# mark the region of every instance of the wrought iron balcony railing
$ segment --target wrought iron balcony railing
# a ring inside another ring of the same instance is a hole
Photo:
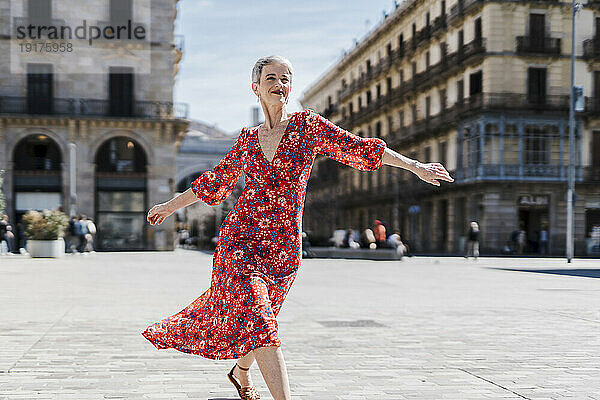
[[[66,99],[56,98],[43,102],[39,100],[29,102],[27,97],[0,96],[0,114],[25,115],[86,116],[109,117],[141,118],[158,119],[182,118],[187,119],[189,114],[188,103],[177,103],[161,101],[134,101],[126,106],[117,105],[109,100],[97,99]]]
[[[583,57],[587,59],[595,59],[600,58],[600,37],[594,37],[596,38],[587,39],[583,41]]]
[[[516,36],[516,52],[519,54],[533,54],[556,55],[561,55],[561,39],[559,38],[544,37],[522,36]]]

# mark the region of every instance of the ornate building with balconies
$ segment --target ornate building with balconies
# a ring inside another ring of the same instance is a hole
[[[459,253],[463,251],[469,221],[480,223],[482,252],[499,254],[514,247],[515,232],[523,230],[527,239],[525,253],[541,253],[543,238],[547,236],[548,255],[564,255],[566,238],[566,197],[569,156],[569,103],[571,36],[571,2],[545,1],[450,0],[446,1],[408,0],[399,5],[305,92],[301,101],[304,107],[311,108],[348,130],[361,136],[382,138],[390,148],[423,162],[442,162],[456,180],[437,187],[426,184],[407,171],[385,166],[374,172],[363,172],[326,159],[317,159],[309,185],[304,226],[317,237],[329,237],[334,229],[366,229],[377,218],[385,222],[389,230],[398,230],[420,253]],[[595,231],[600,233],[600,116],[597,100],[600,96],[600,9],[597,2],[590,2],[577,15],[575,85],[584,86],[585,110],[576,112],[574,158],[576,175],[575,228],[575,251],[577,255],[600,254]]]
[[[85,214],[95,220],[97,227],[96,245],[99,250],[173,250],[173,217],[157,228],[150,228],[144,216],[151,205],[168,200],[176,190],[176,157],[178,144],[187,128],[187,104],[173,104],[173,89],[179,63],[183,53],[183,39],[173,33],[178,6],[178,0],[100,0],[78,1],[25,0],[0,2],[0,169],[5,170],[4,189],[7,213],[16,225],[28,209],[61,209],[72,214]]]

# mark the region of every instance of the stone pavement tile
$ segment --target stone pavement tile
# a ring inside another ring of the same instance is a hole
[[[454,259],[415,258],[406,263],[348,260],[306,260],[278,320],[294,399],[478,399],[552,398],[594,399],[600,388],[600,338],[594,331],[600,319],[597,284],[594,279],[497,270],[509,264],[523,268],[560,268],[556,260],[482,259],[476,264]],[[14,266],[0,268],[0,315],[8,328],[0,332],[0,380],[0,397],[53,399],[156,398],[234,399],[235,391],[225,376],[234,361],[216,361],[171,350],[157,350],[141,336],[141,331],[149,324],[178,311],[202,293],[210,280],[210,258],[201,253],[180,251],[173,253],[100,254],[87,258],[85,267],[71,259],[41,263],[24,260]],[[322,322],[374,320],[380,327],[335,328]],[[255,364],[251,373],[263,399],[271,398]],[[593,267],[593,263],[574,261],[578,268]]]

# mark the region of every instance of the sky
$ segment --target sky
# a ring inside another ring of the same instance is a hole
[[[354,39],[360,40],[369,31],[382,21],[384,9],[389,13],[394,9],[394,0],[323,0],[287,1],[265,0],[257,1],[245,0],[181,0],[175,32],[185,36],[184,54],[176,80],[174,97],[176,102],[189,103],[191,117],[214,125],[230,133],[238,132],[242,127],[251,125],[251,107],[259,104],[251,88],[251,71],[254,64],[260,57],[277,54],[290,59],[294,69],[293,86],[287,108],[289,112],[300,111],[302,107],[298,100],[304,91],[341,58],[342,52],[354,48]]]

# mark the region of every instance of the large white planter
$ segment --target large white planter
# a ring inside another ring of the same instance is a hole
[[[27,240],[27,250],[31,257],[58,258],[65,255],[65,243],[62,238],[57,240]]]

